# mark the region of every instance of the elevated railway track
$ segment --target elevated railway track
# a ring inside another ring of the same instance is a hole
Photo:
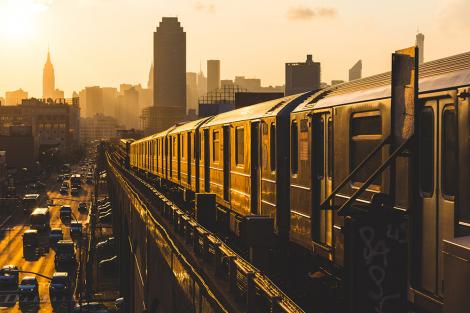
[[[114,204],[116,229],[121,232],[121,276],[127,272],[132,274],[125,278],[133,281],[123,285],[129,299],[129,312],[186,312],[190,310],[196,312],[303,312],[303,310],[282,291],[267,277],[228,246],[216,235],[196,222],[194,218],[181,209],[151,184],[122,166],[113,153],[106,153],[109,183],[111,190],[110,195]]]

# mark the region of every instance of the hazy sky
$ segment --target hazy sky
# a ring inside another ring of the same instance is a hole
[[[306,54],[313,54],[314,60],[322,62],[322,81],[328,82],[334,79],[347,79],[348,69],[359,59],[363,59],[363,75],[369,75],[389,70],[391,54],[394,50],[412,45],[418,27],[425,35],[425,61],[470,50],[470,0],[396,0],[392,1],[364,0],[328,0],[318,1],[296,0],[101,0],[0,0],[0,97],[5,91],[23,88],[32,96],[42,96],[42,70],[49,44],[55,71],[57,88],[64,90],[67,98],[74,91],[90,85],[115,86],[125,82],[146,84],[153,51],[153,32],[162,16],[178,16],[187,34],[187,71],[198,71],[201,62],[205,73],[205,60],[213,58],[221,60],[221,78],[232,78],[236,75],[261,78],[263,85],[276,85],[284,83],[284,62],[304,61]]]

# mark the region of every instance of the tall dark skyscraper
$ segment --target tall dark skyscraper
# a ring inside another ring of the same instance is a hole
[[[285,95],[290,95],[304,92],[314,90],[320,90],[320,63],[313,61],[312,55],[307,55],[306,62],[302,63],[301,62],[295,63],[285,63]]]
[[[185,119],[186,115],[186,35],[177,17],[163,17],[154,34],[154,106],[150,123],[151,127],[156,131],[164,130],[172,125]]]
[[[47,99],[48,98],[55,98],[55,79],[54,70],[50,57],[50,53],[48,49],[47,59],[43,70],[43,98]]]

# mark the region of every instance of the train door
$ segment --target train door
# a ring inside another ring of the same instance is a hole
[[[422,289],[434,295],[443,297],[443,271],[442,240],[453,238],[455,221],[454,212],[455,204],[454,200],[457,186],[457,118],[454,98],[448,95],[450,97],[427,99],[420,113],[419,146],[420,150],[419,161],[419,189],[421,200],[421,215],[422,219],[421,236],[421,259],[420,264],[421,271],[420,284]]]
[[[231,166],[230,159],[231,152],[230,149],[230,126],[224,126],[223,129],[223,185],[223,193],[224,199],[225,201],[229,201],[230,189],[230,164]]]
[[[209,129],[204,129],[204,191],[206,192],[210,192],[210,155],[209,134]]]
[[[333,132],[332,117],[330,112],[321,112],[323,113],[314,114],[312,122],[312,137],[313,147],[312,151],[313,189],[313,199],[314,209],[312,221],[312,235],[314,243],[323,248],[329,252],[332,246],[333,218],[333,214],[332,210],[319,210],[320,204],[332,193],[333,155]]]
[[[251,125],[251,187],[251,214],[258,214],[259,199],[260,179],[260,143],[260,137],[259,122],[252,122]]]
[[[179,182],[181,179],[181,160],[183,156],[184,152],[184,136],[183,138],[182,134],[178,134],[177,137],[177,148],[175,152],[176,159],[177,165],[176,164],[177,173],[176,177]]]
[[[191,132],[187,132],[186,134],[187,142],[187,156],[186,154],[187,160],[187,182],[191,187],[191,182],[192,182],[191,178],[192,170],[191,160],[193,156],[192,149],[192,136]]]

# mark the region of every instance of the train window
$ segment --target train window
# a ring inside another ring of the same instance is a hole
[[[215,131],[214,129],[213,134],[213,152],[212,150],[213,156],[213,162],[218,162],[219,160],[220,146],[220,142],[219,131]]]
[[[379,145],[382,138],[382,121],[379,111],[369,111],[369,112],[354,113],[351,118],[351,130],[350,153],[350,171],[353,171],[357,166],[362,161]],[[376,169],[380,167],[381,161],[381,155],[379,151],[367,162],[361,168],[352,179],[354,183],[360,183],[365,182]],[[381,181],[381,176],[379,175],[372,183],[372,185],[379,186]]]
[[[424,107],[421,113],[420,138],[419,140],[420,148],[420,158],[419,162],[420,166],[420,185],[421,191],[423,195],[429,197],[433,194],[434,182],[434,110],[430,107]]]
[[[442,120],[442,190],[443,194],[451,197],[455,195],[457,178],[456,180],[457,166],[457,123],[455,109],[449,105],[448,107],[444,108]]]
[[[271,170],[273,173],[276,169],[276,128],[275,123],[271,123],[270,128],[270,164]]]
[[[328,145],[327,149],[328,153],[328,161],[327,159],[328,165],[328,177],[333,177],[333,125],[331,117],[329,118],[328,119]]]
[[[244,127],[237,127],[235,130],[236,134],[235,139],[235,160],[237,165],[243,165],[244,163]]]
[[[313,153],[314,167],[317,179],[320,179],[324,177],[324,137],[324,118],[320,116],[316,116],[313,121],[314,125],[313,136]]]
[[[298,126],[297,121],[294,120],[291,125],[291,166],[292,174],[297,174],[298,172]]]

